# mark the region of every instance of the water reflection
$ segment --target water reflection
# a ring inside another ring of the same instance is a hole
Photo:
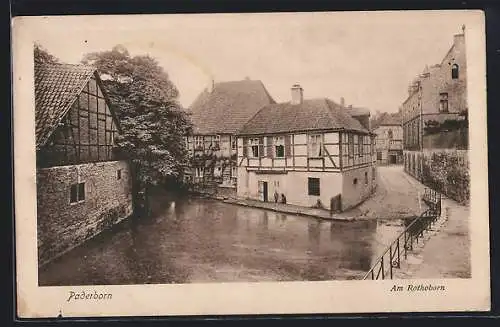
[[[40,285],[176,283],[222,281],[313,280],[346,279],[357,278],[369,269],[372,261],[380,251],[394,236],[402,226],[389,226],[373,221],[345,222],[325,221],[221,203],[214,200],[177,198],[159,196],[150,204],[153,212],[150,217],[132,218],[111,230],[102,234],[40,270]]]

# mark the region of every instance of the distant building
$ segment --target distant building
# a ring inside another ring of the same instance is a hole
[[[399,113],[389,114],[385,112],[372,131],[376,134],[376,149],[377,163],[378,165],[397,164],[403,163],[403,131],[401,117]]]
[[[354,206],[370,196],[376,183],[375,173],[374,135],[358,120],[354,118],[340,105],[326,98],[303,100],[303,89],[298,85],[294,85],[291,90],[291,102],[270,104],[265,106],[246,123],[238,134],[238,178],[237,193],[238,197],[274,202],[274,192],[286,195],[287,203],[303,206],[321,206],[329,208],[333,198],[337,210],[344,210]]]
[[[261,81],[246,79],[245,80],[214,83],[212,90],[206,90],[198,96],[189,109],[194,128],[193,133],[186,138],[187,146],[192,162],[185,177],[196,184],[213,184],[223,186],[236,187],[237,175],[237,146],[235,133],[260,109],[264,106],[275,102],[270,95]]]
[[[131,178],[128,163],[116,157],[113,150],[115,135],[120,132],[120,127],[95,68],[86,66],[61,64],[35,64],[35,99],[37,178],[37,214],[38,256],[39,264],[43,264],[74,247],[111,225],[129,216],[132,212]]]
[[[404,150],[404,165],[407,172],[420,179],[422,173],[422,157],[424,149],[463,148],[467,148],[468,144],[467,129],[456,129],[452,126],[460,125],[460,121],[464,119],[468,110],[466,86],[467,78],[467,69],[465,47],[465,37],[463,33],[454,35],[453,43],[440,63],[427,68],[415,78],[409,86],[407,99],[402,103],[402,115]]]

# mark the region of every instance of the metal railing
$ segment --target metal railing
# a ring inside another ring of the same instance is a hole
[[[364,275],[363,280],[368,279],[376,280],[381,279],[393,279],[394,269],[401,269],[401,263],[403,259],[407,259],[408,252],[413,250],[415,242],[417,245],[424,236],[424,232],[429,230],[434,224],[441,214],[441,194],[431,189],[426,188],[422,199],[427,204],[429,208],[423,212],[420,216],[412,220],[396,238],[385,250],[372,266],[368,272]]]

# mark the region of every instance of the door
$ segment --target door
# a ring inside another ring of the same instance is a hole
[[[268,182],[263,182],[263,200],[264,202],[268,202]]]

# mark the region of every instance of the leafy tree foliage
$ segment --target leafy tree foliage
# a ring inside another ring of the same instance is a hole
[[[170,180],[181,181],[183,170],[188,161],[184,138],[191,128],[189,118],[178,101],[178,91],[167,74],[154,58],[147,55],[131,56],[125,47],[118,45],[108,51],[90,53],[84,56],[82,62],[97,67],[105,85],[105,90],[109,97],[120,121],[122,129],[122,133],[115,140],[119,153],[126,155],[134,164],[136,181],[140,183],[141,189]]]
[[[35,42],[34,47],[34,62],[37,64],[56,63],[60,62],[59,61],[56,57],[51,54],[39,44]]]

